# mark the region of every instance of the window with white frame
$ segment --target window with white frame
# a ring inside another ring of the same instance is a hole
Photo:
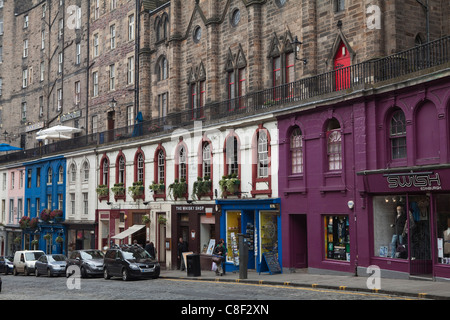
[[[27,118],[27,104],[26,102],[22,102],[21,107],[22,117],[22,121],[25,121]]]
[[[25,88],[28,86],[28,68],[24,69],[23,68],[22,77],[22,87]]]
[[[115,73],[116,73],[115,69],[115,65],[113,64],[109,66],[109,89],[110,91],[115,90]]]
[[[93,73],[93,96],[96,97],[98,96],[99,92],[99,85],[98,72],[96,71],[94,72]]]
[[[61,88],[57,89],[57,111],[60,111],[62,109],[63,103],[63,92]]]
[[[163,150],[160,150],[158,154],[158,179],[157,183],[164,183],[165,171],[165,155]]]
[[[88,192],[87,194],[85,191],[82,195],[83,195],[83,213],[84,215],[88,215],[89,211]]]
[[[58,183],[63,183],[64,177],[64,169],[61,165],[59,168],[58,175]]]
[[[45,49],[45,34],[46,34],[45,30],[42,30],[41,33],[41,49]]]
[[[76,166],[73,162],[70,167],[70,181],[73,183],[77,182],[76,181],[76,172],[77,174]]]
[[[47,172],[47,185],[51,185],[52,183],[52,168],[49,168]]]
[[[140,151],[139,154],[137,156],[137,181],[143,182],[144,180],[144,158],[142,153]]]
[[[178,178],[180,181],[182,180],[186,181],[187,177],[187,164],[186,151],[184,146],[181,146],[179,150],[178,157]]]
[[[60,52],[58,55],[58,73],[62,73],[63,69],[63,52]]]
[[[75,193],[70,193],[70,213],[71,215],[75,215],[76,205],[76,201],[75,203],[76,198],[75,197]]]
[[[267,133],[263,130],[259,130],[258,133],[257,151],[258,157],[258,178],[264,178],[268,177],[269,160],[268,151],[268,140]]]
[[[116,29],[115,25],[111,25],[110,28],[110,48],[112,49],[116,48]]]
[[[208,141],[203,143],[202,154],[202,177],[205,178],[211,178],[211,168],[212,160],[211,145]]]
[[[135,19],[134,14],[131,14],[128,18],[128,40],[134,40],[135,24]]]
[[[23,27],[24,29],[28,28],[29,24],[29,17],[27,13],[25,16],[24,14],[24,23]]]
[[[99,37],[98,33],[97,33],[93,35],[93,53],[94,57],[100,56],[99,55]]]
[[[58,194],[58,208],[59,210],[63,210],[64,208],[64,201],[63,194]]]
[[[77,64],[81,64],[81,43],[76,43],[76,56],[75,63]]]
[[[393,113],[391,118],[389,135],[391,147],[391,157],[394,161],[394,159],[402,159],[406,158],[406,124],[405,115],[402,110],[398,110]]]
[[[85,182],[89,180],[89,165],[88,161],[85,161],[83,165],[83,169],[82,173],[83,181]]]
[[[80,106],[79,105],[81,102],[81,83],[80,81],[76,81],[75,84],[75,89],[74,87],[75,93],[75,97],[74,101],[76,106]]]
[[[127,60],[127,84],[133,84],[134,82],[134,57],[129,57]]]
[[[40,81],[44,81],[45,77],[45,65],[44,61],[41,61],[40,64]]]

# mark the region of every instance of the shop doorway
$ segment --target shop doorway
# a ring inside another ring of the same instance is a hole
[[[410,275],[415,276],[431,276],[432,272],[431,245],[430,216],[430,204],[429,197],[425,195],[408,196],[409,220],[409,235],[408,235],[410,259]]]
[[[307,218],[306,214],[295,214],[290,216],[290,233],[291,237],[290,242],[292,245],[291,254],[292,268],[308,268],[307,235]]]

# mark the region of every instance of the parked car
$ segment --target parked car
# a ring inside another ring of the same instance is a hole
[[[88,276],[103,275],[103,263],[104,255],[102,251],[95,249],[89,249],[87,250],[76,250],[72,252],[69,257],[67,262],[67,266],[74,265],[78,266],[80,269],[80,274],[82,278],[86,278]]]
[[[13,258],[15,257],[9,256],[0,256],[0,272],[2,272],[6,275],[13,272]]]
[[[158,278],[160,274],[160,263],[155,259],[146,251],[141,247],[132,245],[130,246],[124,246],[112,248],[106,252],[104,262],[104,278],[109,279],[113,276],[117,276],[122,277],[123,280],[128,280],[132,278]]]
[[[24,251],[16,251],[14,256],[13,263],[13,273],[15,276],[22,272],[27,275],[35,271],[35,263],[38,258],[46,253],[40,250],[32,250],[28,251],[26,250]]]
[[[46,254],[48,255],[43,255],[36,261],[35,266],[35,276],[37,277],[42,274],[47,274],[47,276],[51,277],[54,275],[58,275],[65,274],[66,270],[67,262],[67,257],[61,254]]]

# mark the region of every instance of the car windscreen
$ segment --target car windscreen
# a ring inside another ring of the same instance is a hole
[[[129,251],[122,251],[123,258],[130,261],[139,261],[148,259],[152,259],[150,255],[147,251],[143,250],[133,250]]]
[[[103,253],[100,251],[81,251],[80,253],[83,260],[99,259],[103,259]]]
[[[48,257],[49,262],[51,262],[66,261],[66,257],[63,255],[52,255]]]
[[[26,259],[27,261],[31,261],[39,259],[39,257],[43,255],[45,253],[41,252],[27,252],[25,253]]]

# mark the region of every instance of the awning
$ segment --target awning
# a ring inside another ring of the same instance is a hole
[[[133,225],[126,230],[110,238],[115,239],[119,239],[121,240],[129,236],[145,227],[145,225]]]

